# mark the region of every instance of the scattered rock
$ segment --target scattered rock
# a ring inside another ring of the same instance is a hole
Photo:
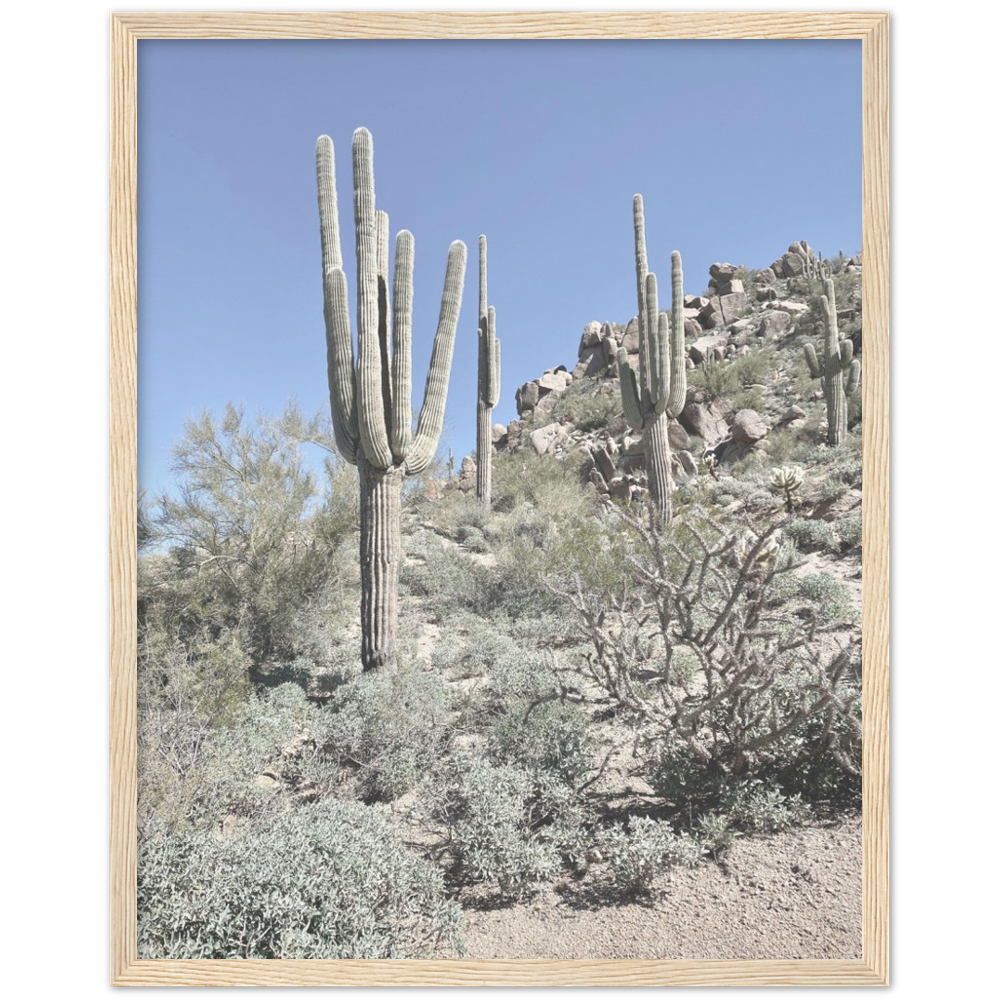
[[[539,386],[537,382],[527,382],[518,389],[515,395],[515,400],[516,406],[519,416],[522,416],[536,407],[539,400]]]
[[[731,429],[732,440],[739,444],[747,444],[752,445],[763,439],[768,434],[768,426],[756,411],[749,409],[743,409],[736,413]]]
[[[774,309],[763,313],[756,336],[763,338],[772,338],[781,334],[791,323],[791,314],[783,310]]]
[[[728,337],[721,335],[716,335],[712,336],[703,336],[690,345],[688,350],[690,359],[696,364],[701,364],[714,348],[725,348],[728,341]]]
[[[719,401],[712,399],[705,389],[689,389],[685,406],[679,417],[679,421],[686,431],[702,438],[708,447],[724,439],[730,431],[725,416],[725,410]]]
[[[710,276],[715,280],[717,284],[723,284],[733,279],[739,269],[738,266],[728,263],[717,263],[712,264],[709,269]]]
[[[529,436],[532,447],[539,456],[553,452],[558,444],[565,440],[568,435],[564,426],[558,423],[551,423],[532,432]]]
[[[805,411],[797,405],[794,405],[785,411],[777,423],[776,428],[780,428],[787,429],[801,426],[805,423],[807,416]]]
[[[581,337],[578,352],[578,356],[582,356],[583,351],[587,349],[595,346],[600,342],[602,327],[600,323],[595,321],[591,321],[585,327]]]

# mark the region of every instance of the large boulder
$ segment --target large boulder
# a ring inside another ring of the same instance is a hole
[[[737,282],[740,286],[740,290],[731,292],[727,294],[721,294],[719,299],[724,323],[729,324],[741,317],[746,311],[748,304],[747,296],[742,289],[742,284]]]
[[[730,294],[746,292],[742,281],[735,278],[727,282],[721,283],[718,288],[720,296],[725,296]]]
[[[591,454],[595,464],[606,483],[615,477],[616,472],[614,460],[605,447],[598,447],[591,450]]]
[[[602,326],[598,321],[591,321],[586,325],[582,334],[579,346],[578,356],[582,356],[583,351],[587,349],[595,346],[600,342]]]
[[[768,432],[768,426],[756,411],[749,409],[741,409],[736,414],[731,429],[732,439],[739,445],[754,445],[765,437]]]
[[[781,334],[791,323],[791,314],[782,310],[769,310],[762,315],[757,333],[757,337],[771,338]]]
[[[686,338],[694,337],[696,338],[701,335],[702,331],[701,325],[696,318],[686,318],[684,322],[684,333]]]
[[[719,285],[723,284],[733,279],[738,271],[739,267],[728,262],[724,263],[715,262],[710,266],[709,271],[711,278]]]
[[[805,267],[805,261],[802,255],[788,251],[783,257],[783,273],[786,278],[796,277],[804,273]]]
[[[788,429],[800,427],[805,424],[807,417],[806,411],[796,405],[792,405],[783,414],[776,425],[776,428]]]
[[[686,404],[679,417],[679,421],[686,431],[702,438],[708,447],[728,437],[729,427],[725,418],[726,412],[721,403],[711,398],[707,391],[702,389],[688,389]]]
[[[676,420],[670,419],[668,426],[668,441],[672,450],[687,450],[690,446],[690,440],[688,434],[680,423]]]
[[[689,346],[689,357],[697,364],[702,363],[706,357],[710,356],[713,349],[720,347],[724,349],[729,339],[724,335],[710,335],[701,337]]]
[[[596,376],[607,366],[604,349],[599,343],[598,345],[584,349],[581,354],[579,360],[572,373],[574,379],[585,377]]]
[[[673,453],[680,468],[688,475],[695,475],[697,472],[697,465],[691,453],[686,450],[680,450]]]
[[[563,369],[562,371],[553,371],[545,373],[539,379],[535,380],[539,388],[539,398],[551,392],[560,392],[565,389],[571,378],[565,378],[570,374]]]
[[[640,349],[639,338],[639,326],[637,317],[633,317],[626,327],[621,343],[621,347],[625,349],[628,354],[638,354]]]
[[[534,409],[537,405],[540,397],[539,387],[538,383],[533,381],[525,383],[516,391],[515,398],[516,406],[519,416],[523,416]]]
[[[568,436],[566,429],[560,423],[551,423],[532,432],[529,437],[532,446],[536,453],[540,456],[553,452],[558,444],[564,441]]]
[[[758,272],[756,276],[756,282],[760,284],[775,284],[777,277],[772,267],[767,267]]]
[[[714,296],[709,301],[700,311],[698,318],[701,325],[704,329],[712,329],[720,327],[724,325],[725,321],[720,300],[718,296]]]

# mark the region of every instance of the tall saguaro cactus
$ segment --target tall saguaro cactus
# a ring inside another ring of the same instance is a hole
[[[861,369],[860,363],[853,355],[853,342],[839,335],[833,278],[827,277],[823,280],[825,294],[821,297],[824,325],[823,356],[821,364],[813,344],[805,344],[804,353],[812,377],[818,378],[826,400],[828,423],[828,445],[835,446],[840,444],[847,432],[847,398],[855,392],[860,381]]]
[[[671,255],[672,285],[671,314],[658,309],[656,275],[648,271],[642,195],[636,194],[633,201],[639,337],[639,379],[629,365],[626,350],[618,349],[618,362],[624,413],[630,425],[642,433],[651,500],[655,508],[657,521],[667,525],[671,518],[671,461],[668,434],[669,418],[678,416],[684,406],[687,392],[683,302],[683,280],[681,256],[676,250]]]
[[[477,496],[488,508],[491,502],[492,444],[492,411],[499,399],[500,387],[500,343],[496,336],[494,308],[487,305],[487,243],[485,235],[480,235],[479,242],[478,398],[477,403]]]
[[[366,128],[354,132],[352,148],[357,269],[357,352],[355,356],[349,313],[347,283],[340,246],[333,143],[327,135],[319,137],[316,148],[330,401],[336,441],[344,458],[358,467],[361,488],[362,662],[364,671],[395,670],[400,544],[401,489],[404,477],[421,473],[433,458],[441,431],[466,266],[466,246],[459,240],[450,245],[438,323],[419,419],[414,433],[411,403],[411,349],[414,239],[408,230],[397,233],[391,307],[388,292],[388,215],[375,207],[372,137]]]

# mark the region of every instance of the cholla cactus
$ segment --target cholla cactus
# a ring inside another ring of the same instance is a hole
[[[372,136],[362,127],[354,133],[352,146],[357,266],[357,355],[355,359],[349,313],[347,286],[340,246],[333,143],[328,136],[320,136],[316,148],[330,398],[336,442],[344,458],[358,467],[361,486],[362,662],[364,670],[395,670],[399,570],[401,489],[404,476],[422,473],[433,457],[442,428],[455,333],[460,310],[466,263],[466,247],[460,240],[450,244],[441,308],[420,415],[414,433],[411,403],[411,345],[414,243],[412,234],[403,229],[396,237],[392,306],[388,296],[388,215],[375,207]]]
[[[496,336],[494,308],[487,305],[487,243],[485,235],[479,235],[479,315],[478,336],[479,344],[477,422],[477,497],[488,508],[491,502],[491,480],[493,447],[492,436],[492,411],[499,399],[500,387],[500,343]]]
[[[740,535],[733,548],[733,559],[737,568],[746,567],[747,577],[752,581],[758,581],[774,564],[780,551],[780,542],[778,536],[771,534],[754,555],[753,551],[758,545],[758,538],[748,530]],[[752,564],[747,564],[752,555]]]
[[[676,417],[684,407],[687,393],[683,301],[683,274],[680,254],[675,250],[671,256],[672,280],[672,306],[670,314],[658,310],[656,275],[648,271],[642,195],[636,194],[633,206],[639,337],[640,342],[638,379],[630,366],[624,349],[618,350],[618,362],[624,413],[630,425],[642,433],[652,506],[660,523],[669,524],[671,517],[671,479],[668,431],[669,417]]]
[[[798,492],[803,484],[803,474],[801,470],[793,467],[782,467],[774,469],[769,481],[772,489],[783,494],[786,512],[792,513],[794,507],[798,502]]]
[[[853,342],[839,336],[834,286],[832,278],[828,277],[824,280],[824,294],[821,298],[825,331],[822,365],[817,357],[816,351],[812,344],[805,344],[804,353],[812,377],[818,378],[826,400],[828,423],[828,445],[835,446],[840,444],[847,432],[847,398],[853,394],[859,384],[861,372],[860,362],[853,357]]]

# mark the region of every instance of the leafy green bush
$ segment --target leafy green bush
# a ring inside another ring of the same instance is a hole
[[[676,833],[669,823],[644,816],[632,818],[627,829],[623,823],[615,825],[605,832],[601,842],[609,851],[609,862],[616,883],[623,891],[648,895],[656,878],[667,866],[678,865],[693,867],[699,863],[705,851],[698,841],[685,833]]]
[[[156,539],[172,546],[167,560],[157,560],[158,572],[140,602],[140,611],[152,606],[169,619],[173,631],[184,640],[201,631],[243,629],[254,664],[297,654],[290,633],[292,619],[307,603],[317,602],[344,567],[338,553],[342,542],[353,535],[357,521],[357,478],[335,454],[331,430],[319,417],[307,423],[292,406],[278,420],[248,420],[241,410],[229,405],[220,421],[207,412],[196,421],[188,421],[184,438],[174,449],[174,471],[179,482],[175,493],[157,498]],[[307,467],[303,447],[308,441],[326,450],[325,483]]]
[[[223,836],[201,833],[156,837],[140,843],[138,867],[138,958],[145,959],[367,959],[431,957],[462,950],[459,907],[445,898],[442,871],[404,850],[386,810],[326,799],[263,823],[248,823]]]

